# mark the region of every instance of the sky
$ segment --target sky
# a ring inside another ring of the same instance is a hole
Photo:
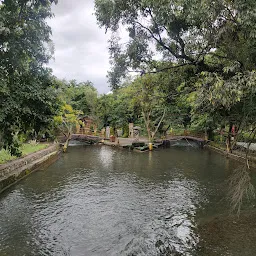
[[[90,80],[97,89],[99,93],[106,93],[110,91],[106,76],[107,72],[110,68],[108,46],[108,39],[110,38],[110,34],[105,34],[104,28],[100,29],[94,15],[94,0],[59,0],[57,5],[53,5],[52,10],[55,16],[50,20],[48,22],[52,29],[52,38],[55,48],[54,59],[48,64],[53,70],[54,75],[61,79],[65,79],[69,80],[74,79],[80,82]]]

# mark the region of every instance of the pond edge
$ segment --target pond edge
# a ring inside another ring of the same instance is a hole
[[[50,164],[57,159],[60,152],[60,147],[58,143],[52,144],[48,147],[44,149],[38,151],[21,158],[16,159],[4,164],[0,164],[0,194],[13,185],[33,172],[37,170],[50,163]]]
[[[231,153],[227,153],[227,151],[223,149],[215,147],[211,145],[208,144],[203,147],[206,148],[210,150],[212,150],[225,156],[228,158],[231,158],[240,162],[240,163],[244,163],[245,161],[245,157],[242,155]],[[250,165],[252,168],[256,168],[256,158],[254,157],[249,156]]]

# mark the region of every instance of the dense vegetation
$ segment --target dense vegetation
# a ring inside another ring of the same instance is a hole
[[[122,87],[123,80],[131,71],[140,73],[142,77],[134,80],[140,90],[138,94],[142,114],[148,131],[154,134],[149,124],[149,117],[157,112],[158,120],[171,110],[182,111],[184,115],[183,122],[184,126],[191,125],[203,128],[210,139],[214,139],[213,134],[214,129],[218,128],[225,137],[228,152],[231,152],[240,133],[246,132],[248,141],[252,142],[256,134],[256,34],[256,2],[252,0],[203,0],[182,1],[156,0],[141,0],[115,1],[95,0],[96,15],[100,25],[113,34],[110,44],[110,53],[112,64],[112,69],[109,73],[109,81],[114,91]],[[248,158],[246,158],[245,167],[234,175],[232,182],[233,186],[232,199],[235,207],[240,208],[240,203],[244,193],[248,194],[252,191],[250,183]],[[129,40],[124,44],[119,37],[119,26],[124,26],[129,34]],[[145,74],[151,74],[151,78],[143,78]],[[153,122],[153,126],[158,126],[157,122]]]
[[[41,129],[46,129],[51,125],[53,116],[57,113],[58,105],[56,91],[53,85],[51,71],[45,65],[51,57],[50,49],[51,43],[50,37],[51,31],[50,27],[46,24],[46,18],[52,17],[51,10],[51,1],[42,0],[34,1],[6,1],[0,2],[0,107],[0,124],[2,139],[5,148],[10,150],[11,154],[20,155],[19,144],[20,136],[26,133],[39,133]]]
[[[228,151],[232,150],[230,133],[233,125],[240,129],[250,130],[255,137],[255,124],[256,102],[255,94],[256,42],[255,18],[256,2],[240,0],[231,1],[227,0],[209,1],[165,1],[159,0],[153,1],[145,0],[113,1],[96,0],[96,14],[100,25],[111,31],[112,35],[110,50],[112,61],[112,69],[109,73],[109,81],[114,90],[121,87],[123,78],[131,71],[138,71],[142,74],[147,73],[164,73],[158,81],[158,85],[165,83],[167,94],[173,93],[173,89],[179,92],[179,104],[189,112],[193,121],[199,125],[203,125],[211,134],[211,129],[228,125]],[[125,44],[119,43],[118,30],[120,26],[125,26],[129,34],[129,41]]]
[[[30,139],[39,139],[43,134],[53,138],[58,134],[63,133],[68,137],[79,124],[79,118],[84,115],[90,116],[97,125],[98,130],[109,125],[115,131],[122,128],[124,136],[128,136],[128,123],[132,122],[142,127],[151,142],[157,136],[163,136],[169,131],[174,129],[194,131],[196,133],[204,133],[209,139],[225,144],[230,153],[238,140],[251,142],[255,140],[256,130],[256,2],[252,0],[195,0],[189,1],[171,0],[95,0],[95,10],[99,25],[112,34],[110,42],[110,55],[112,66],[108,76],[112,94],[99,95],[91,82],[62,81],[53,76],[50,69],[46,65],[52,55],[53,44],[51,40],[51,29],[45,20],[52,17],[51,6],[56,1],[44,0],[2,0],[0,4],[0,126],[2,147],[17,157],[22,154],[20,147],[21,143]],[[129,37],[128,42],[124,43],[119,39],[119,29],[122,25],[127,30]],[[246,158],[245,172],[248,176],[249,162]]]

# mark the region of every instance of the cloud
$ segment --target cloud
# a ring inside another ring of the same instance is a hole
[[[53,70],[54,75],[61,79],[75,79],[80,82],[90,80],[98,90],[101,93],[106,93],[110,90],[107,83],[106,73],[110,68],[109,62],[108,43],[110,36],[105,34],[104,29],[100,29],[97,24],[96,18],[93,14],[94,10],[94,0],[78,0],[74,1],[66,0],[60,0],[58,4],[52,7],[52,10],[55,15],[52,19],[48,21],[53,33],[52,37],[55,47],[54,59],[48,64]]]

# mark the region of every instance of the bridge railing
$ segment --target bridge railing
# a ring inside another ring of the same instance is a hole
[[[92,132],[90,128],[84,128],[84,127],[79,129],[74,133],[76,134],[91,135],[95,134],[93,133],[95,132]]]
[[[174,130],[174,132],[170,132],[166,135],[169,137],[182,136],[189,136],[203,139],[205,138],[205,134],[204,132],[196,131],[184,130],[184,131],[176,133]]]

